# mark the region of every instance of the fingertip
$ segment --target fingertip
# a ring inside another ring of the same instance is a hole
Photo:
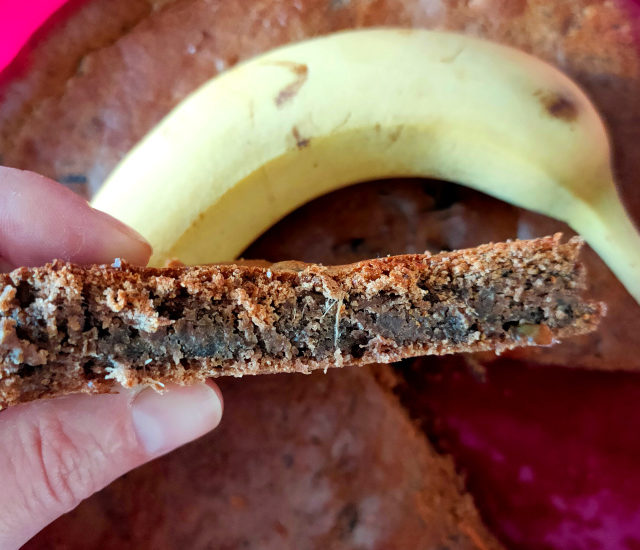
[[[94,208],[90,208],[91,215],[94,219],[95,228],[94,231],[101,232],[103,249],[100,253],[111,261],[117,257],[121,258],[134,265],[146,265],[152,253],[152,248],[148,241],[135,230],[108,214]]]
[[[22,170],[0,167],[0,188],[6,200],[0,203],[0,256],[11,265],[39,266],[55,258],[83,264],[110,263],[117,257],[136,265],[146,265],[152,253],[151,246],[139,233],[113,217],[90,206],[86,200],[57,182],[38,174]]]
[[[144,390],[136,396],[132,404],[132,417],[134,428],[141,445],[150,457],[158,456],[200,437],[218,426],[222,417],[223,406],[220,391],[206,383],[187,386],[168,385],[161,394],[150,388]]]
[[[207,385],[216,392],[217,395],[220,401],[221,413],[221,417],[224,413],[224,401],[222,393],[219,387],[216,382],[215,383],[212,379],[208,379],[205,383]]]
[[[0,426],[0,470],[3,474],[0,502],[0,548],[17,548],[48,523],[121,475],[145,462],[172,450],[201,436],[218,426],[222,415],[222,402],[219,390],[215,384],[207,382],[190,386],[167,385],[166,392],[161,394],[149,388],[118,388],[112,394],[92,395],[72,395],[18,405],[3,411]]]
[[[8,273],[12,271],[15,267],[12,263],[8,261],[1,257],[0,258],[0,273]]]

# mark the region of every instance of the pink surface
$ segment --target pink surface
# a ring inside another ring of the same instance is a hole
[[[37,28],[53,13],[67,1],[65,0],[0,0],[0,72],[8,64]]]
[[[441,449],[454,455],[457,465],[467,476],[468,484],[486,521],[511,550],[640,550],[640,443],[639,430],[640,373],[602,372],[553,367],[537,367],[503,358],[487,365],[486,381],[474,376],[461,358],[451,358],[443,365],[424,361],[408,376],[413,415],[425,420]]]

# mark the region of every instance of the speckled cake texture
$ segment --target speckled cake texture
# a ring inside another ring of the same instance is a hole
[[[0,352],[1,356],[0,393],[3,405],[76,391],[106,391],[116,382],[126,386],[141,384],[187,383],[218,376],[310,371],[334,367],[396,361],[405,357],[491,350],[499,352],[522,345],[549,344],[559,338],[589,332],[596,327],[605,306],[582,298],[586,278],[577,258],[581,241],[575,238],[564,244],[559,236],[494,244],[436,255],[407,255],[368,260],[345,266],[327,266],[289,262],[265,266],[236,264],[187,267],[139,268],[117,262],[112,266],[83,267],[57,261],[42,268],[21,268],[0,277]]]

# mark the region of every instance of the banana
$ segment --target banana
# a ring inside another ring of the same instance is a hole
[[[636,299],[640,302],[640,238],[618,197],[610,165],[610,149],[606,129],[591,102],[574,83],[555,68],[521,51],[467,36],[423,30],[378,29],[343,32],[282,47],[241,64],[209,81],[184,100],[122,160],[96,197],[93,205],[128,223],[145,236],[155,248],[151,264],[160,265],[174,256],[188,263],[218,262],[235,258],[268,227],[305,202],[339,187],[362,181],[401,176],[421,176],[461,183],[516,205],[568,222],[600,255]]]

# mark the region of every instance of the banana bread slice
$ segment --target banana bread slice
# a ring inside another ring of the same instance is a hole
[[[138,384],[188,383],[208,377],[281,372],[304,372],[342,365],[395,361],[410,356],[490,350],[500,351],[518,346],[553,343],[557,339],[594,330],[604,310],[604,305],[583,300],[584,270],[577,259],[582,242],[575,238],[564,244],[559,236],[486,245],[477,248],[434,255],[407,255],[368,260],[351,265],[331,267],[293,262],[268,265],[216,265],[191,267],[139,268],[117,261],[111,266],[79,266],[56,261],[41,268],[22,268],[0,276],[0,404],[4,406],[40,397],[80,391],[91,392],[108,391],[116,381],[126,386]]]

